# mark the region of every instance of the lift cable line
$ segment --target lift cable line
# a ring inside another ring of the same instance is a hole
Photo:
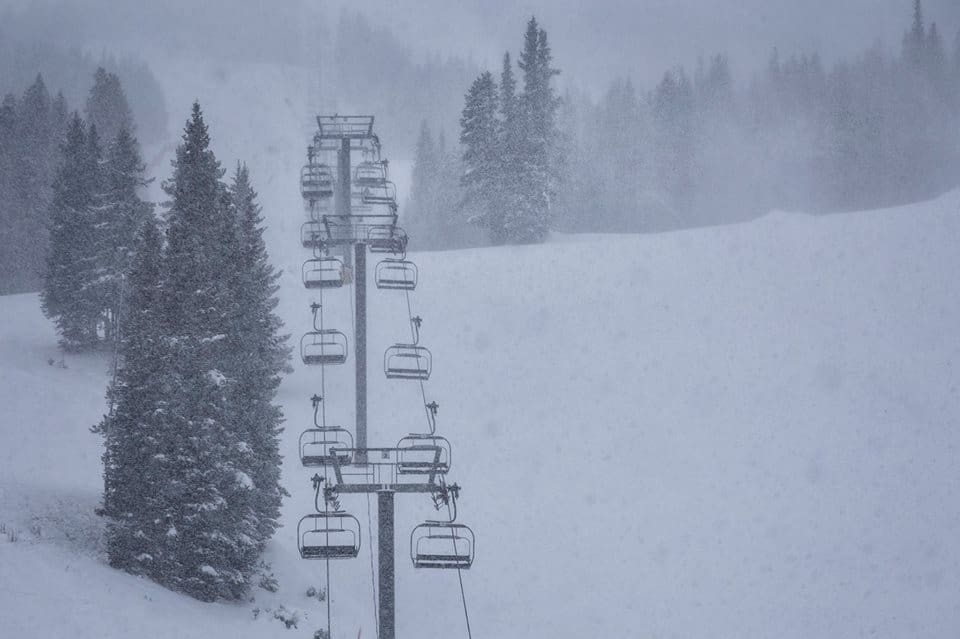
[[[370,557],[374,617],[378,639],[395,639],[395,522],[398,510],[396,494],[421,493],[430,496],[437,511],[446,504],[448,520],[425,520],[410,531],[410,556],[414,568],[457,569],[468,637],[472,638],[461,572],[473,564],[475,544],[473,530],[456,520],[460,486],[446,481],[452,458],[450,441],[437,434],[437,401],[428,402],[425,384],[432,374],[432,354],[421,342],[422,318],[413,315],[410,294],[419,284],[419,269],[406,255],[407,235],[398,225],[396,188],[388,177],[389,161],[381,156],[381,142],[373,130],[374,116],[317,116],[317,131],[307,150],[307,163],[300,172],[300,189],[309,218],[300,228],[300,244],[313,252],[302,266],[302,283],[307,290],[318,291],[320,302],[311,304],[313,327],[301,338],[301,358],[306,366],[320,366],[320,394],[312,397],[314,424],[300,435],[300,455],[303,466],[317,469],[313,477],[314,512],[301,518],[297,528],[299,550],[303,559],[324,559],[327,566],[327,634],[332,630],[330,560],[356,558],[361,548],[360,522],[341,507],[340,496],[364,493],[367,503],[368,538],[373,539],[370,495],[377,494],[377,536],[379,575],[375,575],[372,543]],[[397,342],[384,350],[383,371],[388,380],[417,380],[427,425],[426,432],[404,434],[393,447],[370,447],[367,437],[367,253],[385,255],[372,269],[376,289],[403,291],[410,331],[410,342]],[[352,345],[355,382],[355,421],[352,430],[328,424],[326,416],[326,366],[345,364]],[[350,305],[352,339],[325,324],[325,291],[341,289],[347,284],[353,301]],[[321,511],[318,498],[323,487],[324,505]]]

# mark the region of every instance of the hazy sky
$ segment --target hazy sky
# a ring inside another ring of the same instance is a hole
[[[391,24],[403,38],[424,48],[471,52],[476,60],[494,66],[505,48],[518,51],[526,19],[534,13],[549,31],[558,64],[585,85],[590,77],[604,84],[612,76],[629,74],[644,84],[654,82],[666,68],[677,64],[694,65],[699,54],[728,53],[737,71],[750,71],[757,67],[753,60],[765,61],[775,45],[784,53],[818,50],[828,61],[862,51],[879,37],[888,45],[899,48],[901,36],[912,17],[912,0],[520,0],[427,0],[423,2],[394,2],[382,0],[353,3],[374,18]],[[948,45],[952,44],[960,24],[960,0],[923,0],[927,21],[936,19]]]
[[[503,50],[519,51],[526,19],[534,13],[549,32],[558,65],[564,70],[564,80],[597,90],[614,77],[628,74],[644,86],[651,86],[666,69],[680,63],[692,68],[698,55],[726,52],[740,78],[764,63],[774,45],[784,54],[819,50],[828,64],[839,56],[855,55],[880,38],[890,47],[899,48],[900,39],[911,18],[913,0],[519,0],[202,0],[168,0],[152,3],[135,0],[0,0],[0,8],[30,6],[35,15],[31,29],[58,40],[87,45],[122,40],[121,46],[135,53],[140,42],[182,49],[198,46],[221,54],[289,56],[310,47],[309,39],[325,37],[304,26],[310,13],[333,25],[342,6],[350,6],[367,14],[375,24],[390,28],[415,52],[470,57],[487,67],[497,67]],[[937,20],[949,47],[960,27],[960,0],[924,0],[927,21]]]

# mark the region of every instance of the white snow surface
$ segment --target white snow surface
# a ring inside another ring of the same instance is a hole
[[[421,276],[412,309],[424,318],[423,341],[434,353],[434,371],[426,393],[440,403],[439,431],[454,443],[451,478],[463,486],[460,517],[477,531],[477,560],[464,579],[474,637],[682,637],[686,638],[955,637],[960,633],[960,494],[958,363],[960,192],[924,204],[824,218],[778,212],[747,224],[644,236],[565,236],[545,245],[416,254]],[[59,355],[53,326],[42,316],[36,294],[0,298],[0,525],[0,635],[13,638],[52,637],[309,637],[325,624],[325,606],[304,593],[325,586],[324,562],[302,561],[296,552],[296,521],[312,509],[311,473],[297,463],[296,436],[312,422],[308,397],[321,389],[317,370],[295,362],[278,395],[286,414],[283,524],[265,556],[280,584],[276,594],[255,587],[246,602],[203,604],[105,565],[99,504],[101,440],[88,430],[105,411],[106,357]],[[216,150],[225,166],[247,159],[267,217],[273,261],[285,269],[279,310],[295,340],[309,328],[311,294],[300,286],[298,169],[309,129],[305,108],[289,91],[295,71],[266,67],[233,74],[190,62],[158,69],[171,91],[170,109],[185,116],[195,95],[205,108]],[[397,499],[397,636],[466,636],[455,571],[415,571],[407,558],[411,526],[435,515],[427,497],[400,495]],[[423,411],[416,383],[388,381],[377,373],[384,348],[409,335],[403,294],[370,289],[370,444],[391,445],[407,432],[423,430]],[[364,525],[361,557],[331,564],[334,637],[375,637],[366,499],[342,495],[341,501]],[[351,361],[326,375],[327,422],[351,425],[353,406]],[[330,325],[349,331],[349,291],[325,292]],[[299,613],[298,627],[289,630],[269,612],[282,607]]]

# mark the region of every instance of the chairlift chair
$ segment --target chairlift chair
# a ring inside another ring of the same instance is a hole
[[[432,434],[409,434],[399,440],[397,447],[397,469],[399,474],[436,475],[444,475],[450,470],[451,454],[451,444],[446,438]]]
[[[418,269],[415,263],[404,259],[388,258],[381,261],[376,265],[375,278],[377,288],[389,290],[414,290],[418,282]]]
[[[353,184],[360,188],[367,187],[374,187],[384,185],[387,179],[386,168],[384,162],[363,161],[357,164],[356,168],[354,169]]]
[[[307,289],[332,288],[341,288],[344,283],[344,264],[340,259],[333,257],[324,257],[320,256],[305,261],[302,268],[302,278],[304,285]]]
[[[414,568],[453,569],[469,569],[474,561],[475,551],[475,537],[473,532],[468,526],[451,522],[427,521],[415,527],[411,532],[410,551]]]
[[[333,511],[306,515],[299,521],[297,529],[298,537],[298,545],[301,557],[305,559],[344,559],[357,557],[360,549],[360,524],[356,517],[341,511]]]
[[[395,186],[392,182],[387,181],[376,185],[364,186],[361,191],[361,196],[364,203],[373,204],[386,204],[391,205],[396,203],[396,190]]]
[[[301,433],[299,440],[299,450],[302,466],[307,467],[318,467],[331,466],[336,463],[342,466],[350,464],[352,459],[351,451],[354,447],[354,442],[352,434],[341,426],[312,428]]]
[[[306,200],[311,201],[315,201],[332,197],[334,192],[334,181],[333,174],[329,166],[322,164],[308,164],[303,167],[301,171],[300,185],[302,197]]]
[[[408,240],[406,232],[401,228],[394,225],[384,224],[378,224],[370,227],[367,232],[367,242],[370,249],[371,253],[389,253],[400,255],[405,253]]]
[[[384,369],[386,377],[391,379],[429,380],[432,368],[432,355],[428,348],[413,344],[398,344],[388,347],[384,354]]]
[[[301,225],[301,242],[304,248],[319,247],[328,234],[322,221],[314,219]]]
[[[304,364],[310,365],[343,364],[347,358],[347,338],[343,332],[333,329],[324,329],[308,332],[302,336],[300,345],[301,357]]]

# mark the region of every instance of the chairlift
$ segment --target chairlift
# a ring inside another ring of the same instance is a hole
[[[402,229],[394,225],[382,224],[378,224],[370,227],[367,231],[367,242],[370,249],[371,253],[389,253],[400,255],[405,254],[408,238],[406,232]]]
[[[446,438],[432,434],[409,434],[399,440],[397,447],[397,469],[399,474],[436,475],[444,475],[450,470],[451,454],[451,444]]]
[[[362,161],[354,168],[353,184],[360,188],[381,186],[385,184],[387,180],[386,166],[384,162]]]
[[[333,511],[306,515],[298,522],[298,546],[301,557],[305,559],[344,559],[357,557],[360,549],[360,524],[356,517],[341,511]]]
[[[328,234],[323,222],[319,220],[314,219],[301,225],[301,242],[304,248],[320,247]]]
[[[310,201],[314,201],[331,198],[334,193],[334,179],[332,171],[329,166],[322,164],[315,164],[311,163],[304,166],[301,171],[300,184],[302,197],[306,200]]]
[[[473,531],[468,526],[451,522],[427,521],[415,527],[411,532],[410,551],[414,568],[455,569],[469,569],[474,561],[475,551],[475,537]]]
[[[380,184],[364,186],[361,191],[361,197],[363,202],[369,204],[386,204],[391,205],[396,203],[396,190],[395,186],[392,182],[386,181]]]
[[[332,329],[310,331],[302,336],[300,345],[301,357],[304,364],[311,365],[342,364],[346,362],[348,349],[346,336],[342,331]]]
[[[404,259],[388,258],[381,261],[376,265],[375,278],[377,288],[389,290],[414,290],[418,282],[418,269],[415,263]]]
[[[341,288],[345,282],[343,262],[339,258],[322,256],[313,258],[304,262],[302,269],[302,278],[304,285],[307,289],[330,288]]]
[[[384,371],[388,379],[428,380],[430,376],[432,367],[432,355],[428,348],[413,344],[402,344],[398,343],[385,350],[384,357]]]
[[[351,451],[354,447],[353,435],[343,427],[335,426],[333,427],[318,427],[305,430],[299,437],[299,450],[301,462],[304,467],[318,467],[331,466],[336,463],[342,466],[350,464],[352,459]]]

